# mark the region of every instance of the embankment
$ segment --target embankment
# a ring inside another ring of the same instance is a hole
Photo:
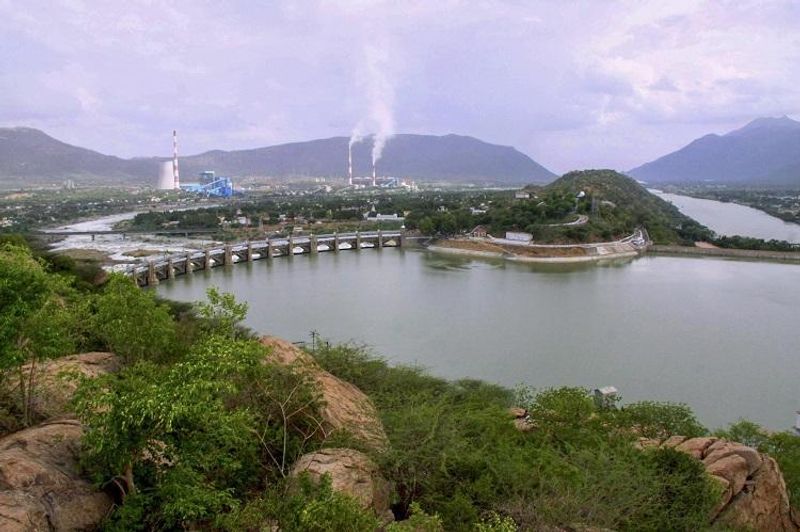
[[[633,245],[627,242],[618,242],[588,245],[511,245],[493,241],[473,239],[449,239],[436,241],[426,248],[435,252],[493,258],[500,258],[513,261],[543,263],[566,263],[589,262],[602,260],[635,257],[641,252]]]
[[[800,263],[800,252],[787,252],[760,250],[752,250],[721,248],[703,248],[687,246],[665,245],[653,245],[648,248],[648,253],[658,254],[675,255],[705,256],[716,257],[726,257],[756,260],[765,260],[795,262]]]

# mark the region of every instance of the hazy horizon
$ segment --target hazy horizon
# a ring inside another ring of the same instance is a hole
[[[800,5],[790,1],[752,2],[586,2],[446,1],[433,4],[422,2],[285,2],[278,4],[180,2],[163,6],[143,1],[124,6],[67,1],[55,3],[0,0],[0,125],[36,127],[65,142],[124,157],[170,154],[172,128],[178,129],[184,155],[216,149],[242,149],[358,133],[460,134],[516,148],[556,173],[583,167],[631,168],[665,154],[707,133],[727,133],[760,116],[800,116]]]

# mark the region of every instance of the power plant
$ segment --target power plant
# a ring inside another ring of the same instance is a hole
[[[233,182],[229,177],[216,176],[214,171],[209,170],[201,172],[199,182],[195,183],[188,183],[181,185],[180,181],[178,155],[177,134],[176,130],[173,130],[173,156],[171,161],[165,161],[160,163],[159,168],[159,173],[157,185],[157,190],[181,190],[187,192],[208,196],[223,197],[227,198],[233,196]]]

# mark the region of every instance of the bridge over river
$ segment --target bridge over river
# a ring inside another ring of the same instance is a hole
[[[250,241],[211,247],[202,250],[179,255],[173,255],[141,265],[132,266],[125,273],[133,278],[139,286],[153,286],[164,280],[172,279],[179,275],[186,275],[198,270],[208,270],[215,267],[232,265],[238,262],[248,262],[282,256],[291,256],[299,254],[314,254],[322,252],[337,252],[346,250],[377,249],[385,247],[402,247],[404,238],[402,231],[379,231],[299,236],[292,236]]]
[[[121,235],[124,240],[127,235],[169,235],[173,236],[177,235],[187,237],[191,234],[212,234],[217,232],[217,229],[208,229],[204,228],[194,229],[189,228],[185,229],[164,229],[142,230],[134,230],[130,229],[126,230],[102,229],[84,230],[60,229],[35,231],[34,234],[45,237],[91,236],[93,242],[96,235]]]

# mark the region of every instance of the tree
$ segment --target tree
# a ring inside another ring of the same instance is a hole
[[[40,261],[36,260],[26,248],[4,244],[0,251],[0,369],[6,378],[10,372],[16,372],[17,380],[18,406],[24,426],[33,423],[33,403],[37,365],[40,360],[67,354],[75,349],[80,307],[74,302],[75,294],[67,280],[60,276],[48,274]]]
[[[153,292],[139,289],[131,279],[118,274],[111,276],[102,293],[95,301],[95,313],[92,320],[94,330],[102,342],[112,351],[130,363],[141,359],[161,360],[171,355],[177,343],[175,325],[167,306],[157,302]]]
[[[246,317],[248,310],[247,302],[238,303],[232,293],[221,293],[217,287],[209,287],[206,292],[207,301],[198,304],[198,313],[204,320],[209,331],[218,334],[233,338],[241,336],[240,324]]]

